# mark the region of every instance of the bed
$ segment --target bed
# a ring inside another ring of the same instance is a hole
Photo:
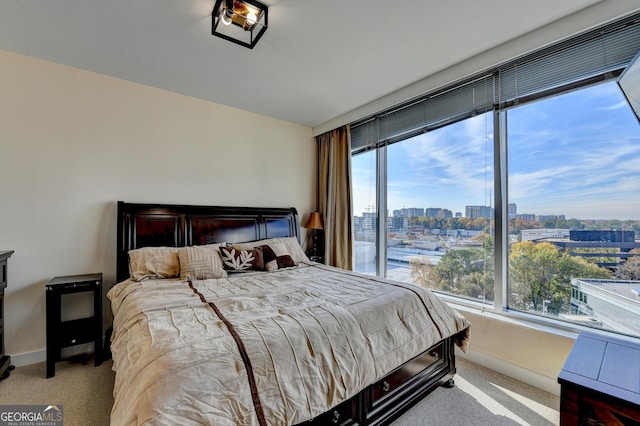
[[[117,283],[107,293],[114,317],[111,350],[116,374],[111,424],[116,425],[142,424],[291,425],[370,425],[386,424],[438,386],[452,386],[455,369],[454,345],[466,351],[471,323],[428,290],[406,284],[355,273],[309,261],[300,245],[299,219],[295,208],[229,207],[127,203],[120,201],[117,208]]]

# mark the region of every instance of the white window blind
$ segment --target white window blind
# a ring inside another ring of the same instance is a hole
[[[403,140],[421,133],[494,109],[507,108],[515,104],[523,103],[554,92],[562,92],[581,85],[613,78],[618,75],[640,49],[640,14],[591,31],[486,71],[470,79],[439,91],[421,96],[409,102],[396,106],[367,118],[351,124],[352,152],[356,153]]]

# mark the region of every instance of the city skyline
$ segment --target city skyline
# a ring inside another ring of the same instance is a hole
[[[453,212],[452,210],[442,207],[427,207],[427,208],[412,206],[408,207],[404,206],[399,209],[387,210],[387,217],[391,218],[399,216],[403,217],[465,217],[470,218],[467,214],[470,208],[481,208],[494,209],[490,206],[479,206],[467,205],[464,212]],[[536,220],[545,220],[549,219],[558,220],[564,220],[568,218],[563,214],[541,214],[526,212],[518,212],[516,203],[510,203],[508,207],[508,215],[517,217],[534,216]],[[376,209],[372,208],[365,212],[361,212],[360,216],[358,212],[354,212],[354,217],[363,217],[367,214],[374,213]],[[408,215],[396,215],[396,212],[402,212],[403,210],[407,211]],[[422,211],[422,214],[410,214],[416,211]],[[447,216],[446,213],[450,214]]]
[[[518,214],[563,215],[568,219],[601,219],[640,220],[640,126],[615,82],[610,82],[509,110],[509,189],[509,203],[518,204]],[[493,206],[493,154],[492,113],[487,113],[417,136],[409,140],[387,146],[387,210],[415,207],[440,207],[464,214],[466,205]],[[367,207],[375,204],[375,150],[353,157],[354,189],[354,215],[367,211]],[[596,108],[587,108],[583,105],[600,105]]]

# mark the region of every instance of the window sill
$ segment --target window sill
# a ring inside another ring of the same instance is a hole
[[[618,339],[633,342],[638,342],[638,337],[621,334],[606,330],[574,324],[551,317],[546,317],[519,311],[506,309],[502,311],[496,311],[492,307],[482,303],[464,299],[441,293],[436,294],[461,313],[468,312],[472,314],[479,315],[495,320],[509,323],[513,325],[524,327],[538,331],[575,340],[580,332],[585,331],[604,336],[614,337]]]

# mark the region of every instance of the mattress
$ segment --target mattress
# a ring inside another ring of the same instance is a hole
[[[111,423],[115,425],[173,425],[177,424],[254,425],[290,425],[312,419],[347,399],[444,338],[456,335],[456,344],[466,351],[470,323],[428,289],[360,274],[314,263],[304,262],[295,267],[269,272],[234,273],[225,278],[191,281],[172,279],[128,280],[117,284],[107,293],[115,316],[111,347],[116,375]]]

